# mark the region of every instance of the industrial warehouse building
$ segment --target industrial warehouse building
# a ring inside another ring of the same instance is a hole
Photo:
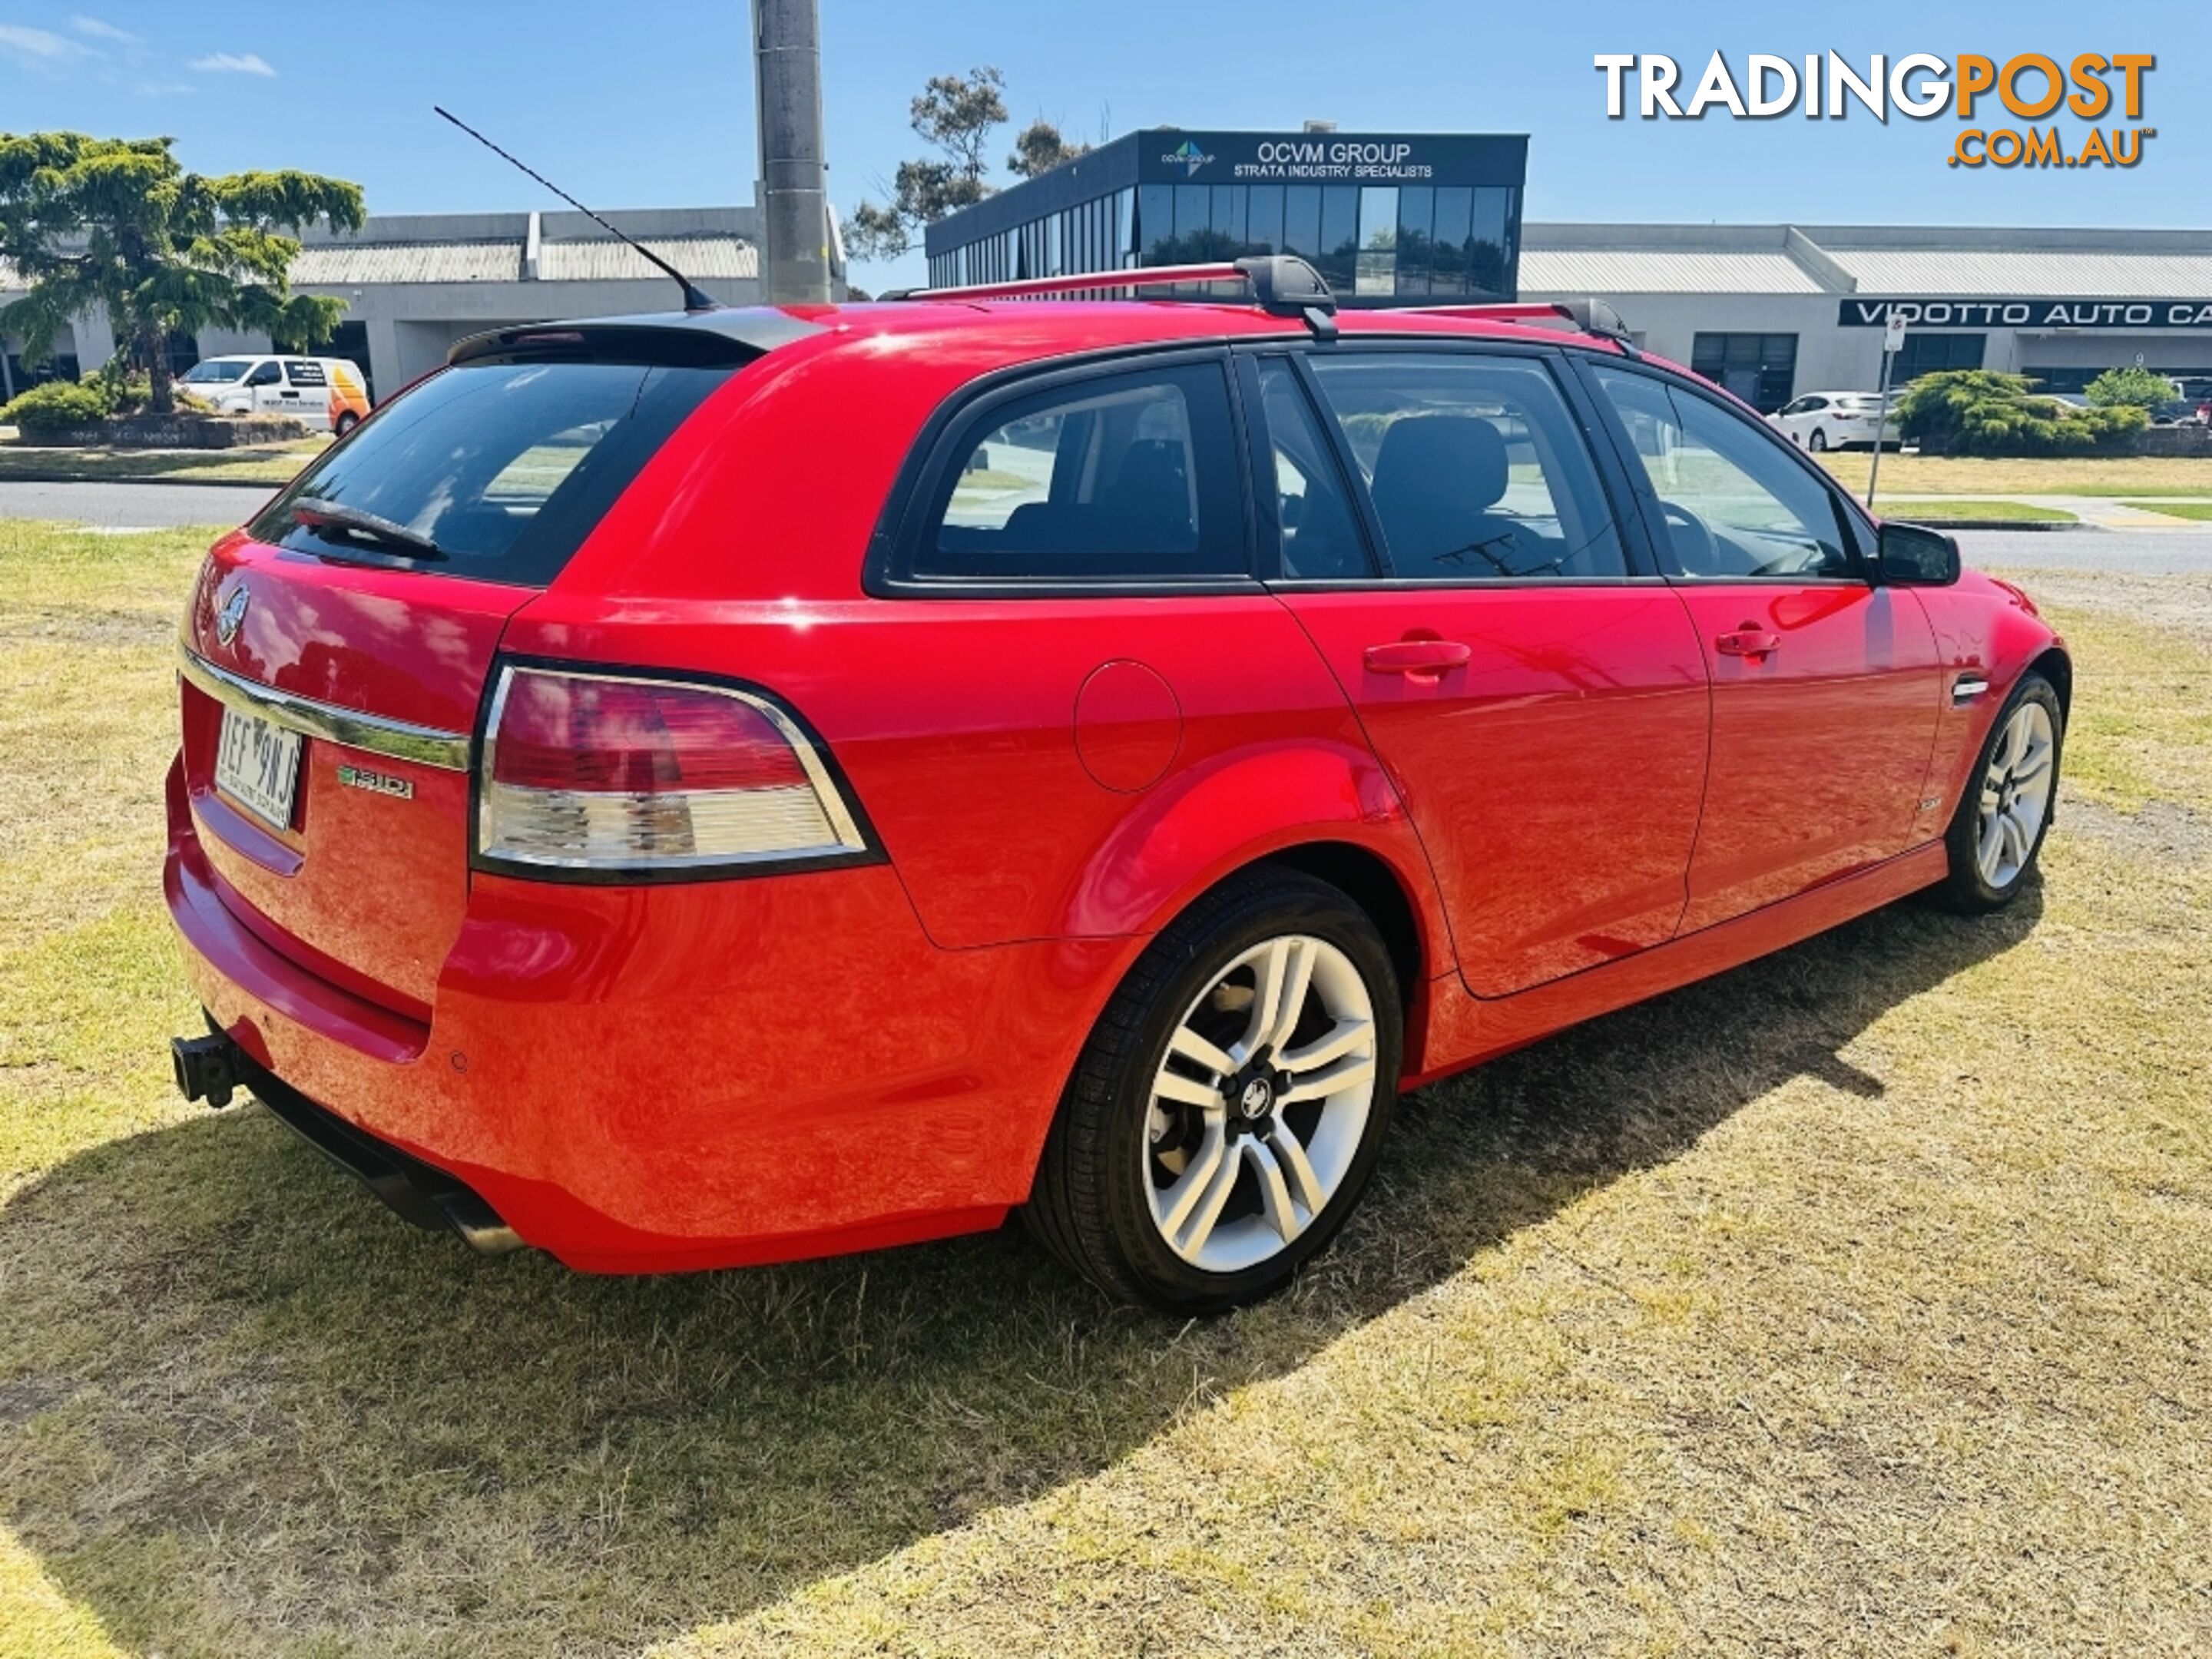
[[[1692,367],[1769,412],[1804,392],[1874,389],[1879,382],[1884,325],[1893,308],[1904,311],[1909,325],[1895,372],[1901,380],[1935,369],[1982,368],[2027,374],[2051,392],[2078,392],[2104,368],[2136,363],[2183,381],[2212,379],[2212,231],[1528,223],[1523,228],[1518,281],[1522,299],[1603,298],[1618,311],[1640,346]]]

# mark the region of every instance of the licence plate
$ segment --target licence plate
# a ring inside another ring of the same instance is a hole
[[[292,825],[302,740],[301,734],[258,716],[228,707],[223,708],[214,777],[218,788],[273,827],[289,830]]]

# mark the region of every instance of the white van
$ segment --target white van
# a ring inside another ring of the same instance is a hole
[[[370,407],[365,382],[358,367],[349,360],[272,354],[219,356],[202,360],[179,378],[179,385],[224,413],[271,413],[297,416],[313,427],[343,435],[368,414]]]

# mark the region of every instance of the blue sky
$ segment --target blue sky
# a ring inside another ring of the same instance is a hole
[[[927,75],[996,63],[1018,121],[1042,113],[1088,140],[1141,125],[1290,128],[1313,116],[1355,130],[1522,131],[1530,134],[1529,218],[2202,227],[2212,199],[2212,17],[2200,0],[2160,0],[2125,9],[2038,3],[1835,6],[1469,3],[1469,0],[1397,0],[1375,7],[1334,0],[1182,0],[1174,4],[974,3],[972,0],[823,0],[824,65],[833,199],[848,209],[918,147],[906,128],[906,104]],[[619,6],[605,0],[539,0],[528,7],[454,0],[359,0],[349,5],[230,0],[0,3],[0,127],[173,134],[188,166],[204,171],[291,164],[362,182],[374,212],[550,206],[535,187],[433,118],[430,104],[445,102],[598,208],[741,202],[750,198],[754,154],[747,5]],[[1666,52],[1693,77],[1717,47],[1739,66],[1747,52],[1957,53],[2155,52],[2143,121],[2159,132],[2136,169],[2003,173],[1945,165],[1955,119],[1732,122],[1607,122],[1596,52]],[[878,287],[917,272],[876,267],[859,274]]]

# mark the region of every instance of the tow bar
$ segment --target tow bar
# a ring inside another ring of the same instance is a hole
[[[238,1048],[229,1037],[217,1033],[204,1036],[172,1038],[171,1051],[176,1085],[186,1101],[205,1100],[212,1109],[228,1108],[242,1083],[235,1060]]]

